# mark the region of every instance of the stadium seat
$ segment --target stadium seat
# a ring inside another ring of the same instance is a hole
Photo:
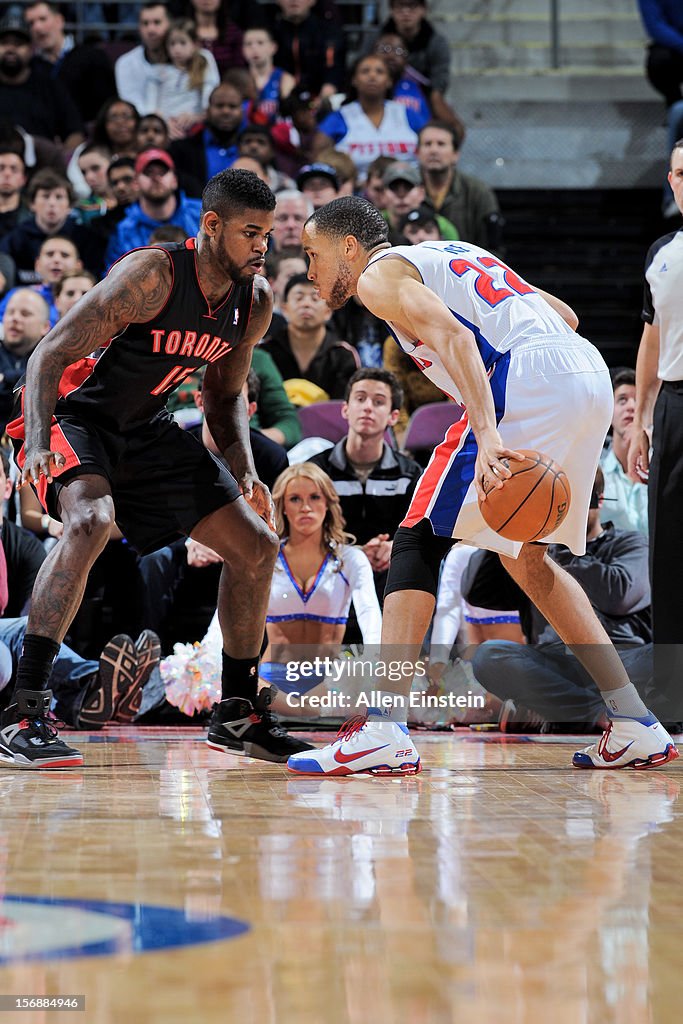
[[[432,451],[435,446],[443,440],[448,428],[462,417],[464,410],[460,405],[452,402],[435,402],[425,404],[414,411],[410,418],[403,442],[403,448],[414,454],[419,452]]]
[[[319,402],[297,409],[302,429],[302,438],[322,436],[335,444],[348,432],[348,422],[342,417],[341,410],[344,402],[338,399]]]

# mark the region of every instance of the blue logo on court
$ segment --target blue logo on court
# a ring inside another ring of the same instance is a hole
[[[223,916],[190,916],[185,910],[158,906],[69,899],[53,899],[35,896],[5,896],[0,902],[0,964],[25,961],[139,953],[226,940],[242,935],[249,930],[249,924],[240,920]]]

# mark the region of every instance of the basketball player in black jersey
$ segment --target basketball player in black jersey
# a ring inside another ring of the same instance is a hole
[[[216,706],[208,734],[211,746],[281,762],[296,750],[310,748],[288,737],[269,713],[269,691],[257,695],[257,660],[263,636],[271,574],[278,550],[270,494],[255,474],[242,388],[250,366],[252,349],[271,323],[272,295],[262,273],[276,197],[253,172],[227,170],[210,179],[204,191],[199,238],[131,251],[45,337],[30,360],[16,418],[8,427],[21,473],[20,486],[33,484],[46,510],[62,520],[65,531],[38,574],[14,692],[0,727],[0,764],[21,768],[58,768],[82,765],[82,754],[63,743],[49,717],[51,693],[46,686],[56,652],[80,604],[90,568],[105,545],[114,521],[137,551],[145,553],[188,534],[224,558],[217,605],[224,638],[222,701]],[[183,379],[204,365],[204,411],[211,431],[235,478],[197,440],[179,428],[165,409],[167,398]]]

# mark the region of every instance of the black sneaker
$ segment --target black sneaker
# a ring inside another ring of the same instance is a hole
[[[498,722],[498,729],[505,734],[542,733],[547,721],[539,714],[522,705],[508,699],[501,706]]]
[[[240,698],[228,698],[215,705],[210,723],[206,742],[211,748],[229,753],[241,754],[277,763],[285,763],[292,754],[313,749],[313,745],[291,738],[269,709],[272,698],[269,688],[265,688],[259,694],[253,704],[248,700]]]
[[[134,645],[130,637],[122,634],[114,637],[105,646],[99,658],[99,669],[84,698],[77,719],[78,729],[101,729],[104,724],[113,720],[115,707],[121,698],[133,685],[135,676],[136,660]]]
[[[19,769],[58,769],[83,766],[83,755],[78,751],[69,747],[59,739],[58,732],[50,713],[52,691],[41,691],[19,690],[14,693],[13,701],[2,715],[2,725],[0,729],[0,764]]]
[[[122,634],[113,637],[103,648],[99,661],[99,671],[85,697],[77,718],[78,729],[96,729],[115,719],[117,708],[134,686],[137,668],[136,650],[132,639],[126,635]]]
[[[132,723],[139,712],[142,701],[143,689],[156,665],[158,665],[161,657],[161,646],[159,636],[151,630],[145,629],[134,643],[134,651],[135,665],[132,685],[122,693],[115,707],[114,716],[116,721],[128,724]]]
[[[93,676],[84,695],[80,709],[75,717],[76,727],[80,730],[99,730],[111,719],[113,711],[113,698],[112,681],[110,675],[102,676],[99,672]]]

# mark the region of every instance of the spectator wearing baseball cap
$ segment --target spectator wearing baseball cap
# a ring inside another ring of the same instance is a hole
[[[135,164],[135,172],[137,175],[144,174],[152,163],[157,163],[161,164],[168,170],[175,172],[175,165],[173,159],[168,151],[160,148],[150,148],[140,153],[137,158]]]
[[[151,148],[139,154],[135,162],[135,172],[138,180],[139,192],[138,201],[130,205],[110,239],[106,254],[106,265],[110,265],[131,249],[146,246],[153,231],[161,226],[172,225],[182,228],[188,236],[196,235],[199,227],[202,200],[187,197],[179,188],[174,161],[170,153],[163,149]]]
[[[316,162],[302,167],[297,177],[296,182],[298,189],[311,200],[316,210],[339,196],[339,182],[335,169],[329,164],[322,162]]]
[[[5,37],[9,35],[20,37],[23,41],[30,42],[31,38],[30,31],[22,10],[19,5],[13,4],[8,7],[0,20],[0,37]]]
[[[358,179],[358,171],[354,162],[348,154],[334,149],[330,149],[320,153],[318,160],[328,164],[334,170],[338,181],[338,196],[355,195],[357,191]]]
[[[437,216],[434,211],[425,205],[421,206],[408,212],[399,222],[399,230],[405,239],[412,245],[420,244],[425,241],[438,241],[443,239],[437,220]]]
[[[389,225],[389,240],[392,245],[404,244],[406,240],[400,228],[402,219],[411,211],[419,207],[425,200],[425,191],[420,172],[414,165],[401,162],[394,162],[386,170],[383,177],[385,205],[383,214]],[[459,236],[456,227],[444,218],[439,222],[438,215],[434,214],[442,237],[449,240],[457,240]]]
[[[394,161],[386,169],[383,176],[383,181],[385,188],[394,188],[396,184],[400,182],[405,183],[413,187],[418,186],[422,186],[422,178],[419,169],[414,165],[409,163],[398,161]]]
[[[51,70],[43,61],[32,61],[32,47],[29,29],[20,7],[9,6],[0,20],[0,118],[20,127],[27,132],[61,144],[68,150],[73,149],[85,139],[80,114],[67,90],[59,80],[52,77]]]

